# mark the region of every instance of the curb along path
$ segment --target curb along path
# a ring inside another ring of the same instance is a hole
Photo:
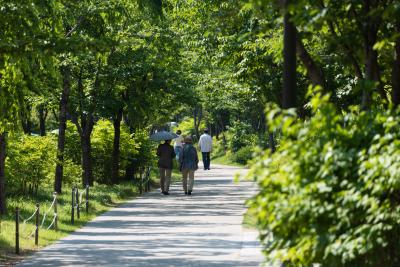
[[[210,171],[200,170],[196,172],[193,196],[184,196],[180,183],[171,186],[169,196],[162,196],[158,190],[151,192],[111,210],[98,217],[79,230],[38,252],[16,266],[144,266],[148,267],[159,266],[199,266],[203,267],[238,266],[259,266],[262,260],[260,249],[256,240],[257,236],[253,231],[242,229],[243,214],[245,210],[244,201],[255,193],[255,185],[250,182],[233,183],[233,176],[240,168],[214,165]]]

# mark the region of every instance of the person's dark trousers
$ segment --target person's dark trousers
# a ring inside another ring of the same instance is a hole
[[[210,152],[202,152],[202,157],[204,168],[205,170],[209,170],[210,168]]]

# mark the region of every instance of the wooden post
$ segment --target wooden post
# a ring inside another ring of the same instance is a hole
[[[58,197],[57,192],[55,192],[53,193],[54,199],[54,217],[55,215],[54,230],[57,231],[58,229],[58,220],[57,205],[57,199]]]
[[[15,250],[16,254],[19,254],[19,208],[17,207],[15,211],[15,221],[16,225],[15,238]]]
[[[79,199],[79,191],[77,186],[76,189],[75,193],[76,197],[76,211],[77,217],[79,220],[80,216],[80,212]]]
[[[75,187],[73,187],[72,190],[71,205],[71,224],[74,224],[74,204],[75,194],[74,196],[75,191]]]
[[[89,208],[89,186],[87,183],[86,188],[86,214],[88,214]]]
[[[36,204],[36,208],[37,210],[36,209],[35,225],[36,229],[35,230],[35,245],[38,246],[39,230],[39,203]]]

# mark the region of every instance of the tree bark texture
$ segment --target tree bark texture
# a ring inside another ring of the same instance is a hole
[[[112,181],[114,184],[118,183],[119,173],[119,168],[120,148],[120,135],[121,131],[120,130],[122,118],[123,110],[121,107],[117,115],[114,120],[113,124],[114,128],[114,139],[113,143],[112,164],[112,174],[111,172],[112,177]]]
[[[63,89],[59,106],[59,131],[58,138],[57,159],[55,177],[54,189],[57,193],[61,194],[62,190],[63,166],[64,162],[65,135],[66,128],[67,108],[68,100],[70,92],[70,71],[68,67],[64,67],[62,71],[63,73]]]
[[[284,44],[283,53],[284,59],[283,82],[283,87],[282,94],[283,102],[282,104],[283,108],[291,108],[296,107],[296,97],[297,93],[296,86],[296,28],[290,20],[290,16],[285,8],[289,5],[289,0],[285,1],[285,2],[284,28]]]
[[[0,215],[5,215],[7,211],[6,204],[6,196],[5,179],[6,181],[5,173],[5,169],[6,149],[6,133],[2,132],[4,133],[0,133]]]

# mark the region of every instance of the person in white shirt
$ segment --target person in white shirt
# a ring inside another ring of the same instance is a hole
[[[200,136],[199,143],[199,148],[202,153],[202,157],[204,168],[204,170],[210,170],[210,153],[212,150],[212,138],[208,133],[208,129],[205,129],[203,134]]]
[[[182,151],[184,142],[184,138],[181,134],[181,130],[177,130],[176,135],[177,133],[178,137],[174,139],[174,150],[176,155],[176,159],[179,160],[179,157]]]

